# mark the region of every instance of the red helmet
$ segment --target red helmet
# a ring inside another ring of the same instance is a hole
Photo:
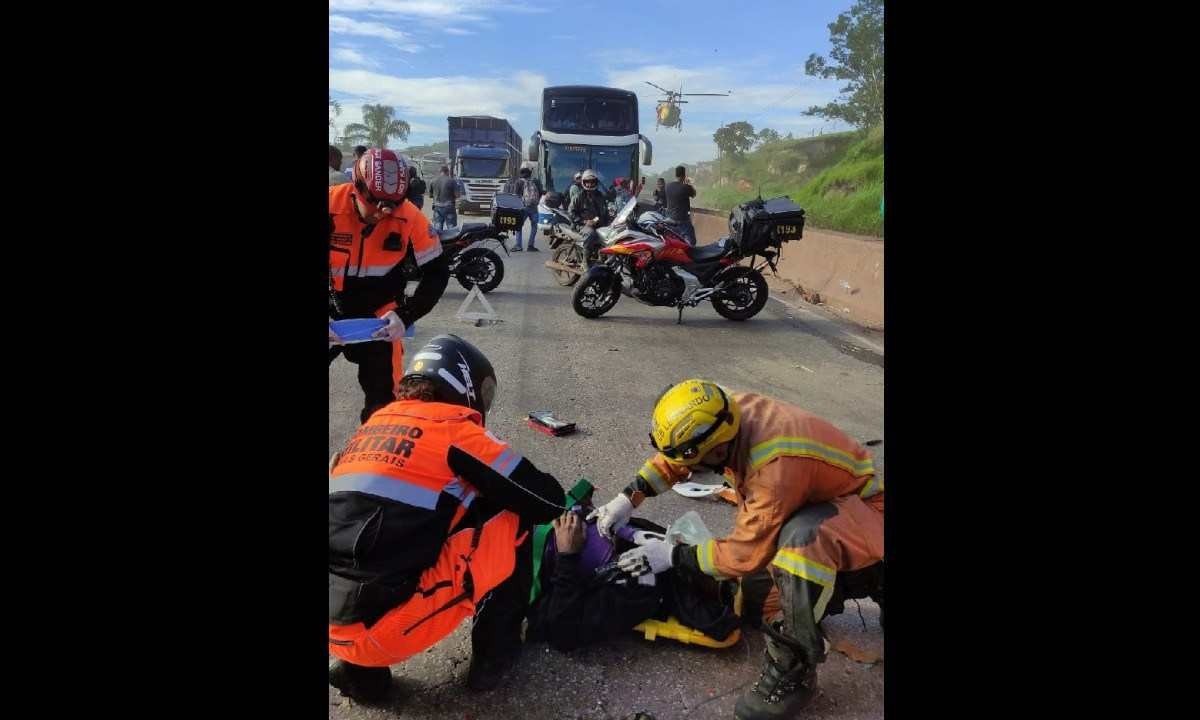
[[[368,200],[376,203],[390,201],[399,204],[404,200],[408,185],[409,170],[404,157],[392,150],[376,148],[370,148],[355,162],[353,177],[354,186]]]

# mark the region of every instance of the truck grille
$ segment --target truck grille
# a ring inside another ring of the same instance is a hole
[[[465,182],[467,193],[467,199],[474,203],[483,203],[490,207],[493,198],[496,193],[503,185],[503,181],[488,182],[488,181]]]

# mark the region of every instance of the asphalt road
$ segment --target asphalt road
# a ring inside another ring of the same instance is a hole
[[[481,328],[454,318],[467,293],[454,279],[434,311],[417,323],[415,336],[406,346],[410,354],[439,332],[454,332],[485,350],[497,371],[499,387],[488,428],[569,488],[581,476],[593,481],[601,503],[623,488],[651,452],[646,435],[654,399],[665,386],[696,375],[738,390],[754,390],[787,400],[825,417],[862,442],[883,437],[884,385],[883,338],[772,288],[773,298],[758,317],[742,323],[724,320],[707,304],[686,311],[680,326],[672,309],[644,306],[624,296],[605,317],[588,321],[572,312],[569,288],[559,287],[543,264],[549,252],[506,256],[504,282],[487,296],[503,322]],[[392,670],[398,689],[386,707],[358,706],[329,688],[330,718],[523,718],[623,718],[640,709],[658,718],[732,718],[735,699],[757,678],[764,650],[761,634],[746,628],[738,644],[722,651],[698,648],[662,639],[650,642],[634,634],[567,655],[541,644],[529,644],[504,688],[474,695],[464,687],[471,648],[466,624],[440,644]],[[859,662],[836,650],[819,670],[820,693],[803,716],[807,718],[883,718],[883,661]],[[339,358],[329,368],[329,452],[337,450],[356,428],[362,397],[353,366]],[[862,600],[861,609],[850,601],[844,614],[825,619],[824,626],[834,646],[849,647],[850,655],[884,655],[877,605]],[[715,534],[732,529],[733,507],[718,501],[689,499],[673,494],[648,500],[636,513],[665,526],[688,510],[696,510]],[[527,428],[523,417],[531,410],[548,410],[580,426],[573,436],[555,439]],[[877,467],[884,468],[884,446],[874,446]]]

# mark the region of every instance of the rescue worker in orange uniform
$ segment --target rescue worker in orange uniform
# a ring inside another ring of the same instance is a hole
[[[454,335],[438,335],[418,352],[400,384],[398,399],[375,412],[332,460],[329,481],[329,651],[339,659],[330,669],[330,683],[355,700],[368,703],[384,699],[392,682],[389,668],[434,645],[467,618],[472,618],[472,657],[466,684],[476,690],[494,689],[521,650],[521,629],[532,584],[531,526],[551,521],[564,511],[565,494],[560,484],[485,429],[485,417],[493,402],[497,380],[490,362],[476,347]]]
[[[759,681],[736,702],[735,715],[741,720],[790,717],[815,694],[817,664],[825,660],[825,641],[818,624],[829,609],[839,613],[843,599],[871,597],[883,605],[883,486],[868,450],[828,422],[796,406],[758,394],[730,392],[711,382],[694,378],[671,387],[658,399],[653,416],[651,444],[660,452],[641,467],[634,482],[608,504],[592,512],[602,533],[609,534],[628,521],[631,511],[645,499],[665,492],[699,466],[730,477],[739,499],[732,534],[697,546],[656,540],[622,554],[618,566],[632,574],[659,573],[669,567],[719,578],[742,578],[744,591],[751,578],[767,569],[774,584],[762,603],[762,628],[767,636],[767,657]]]
[[[364,423],[374,411],[392,401],[404,369],[402,340],[407,327],[432,310],[449,282],[449,258],[442,254],[440,238],[420,210],[406,199],[409,177],[406,159],[389,149],[369,148],[354,163],[353,182],[329,187],[330,243],[330,319],[377,317],[388,322],[376,335],[387,342],[369,342],[343,345],[330,329],[330,364],[340,353],[358,366],[358,379],[366,397],[360,418]],[[412,297],[406,297],[406,266],[419,269],[420,281]]]

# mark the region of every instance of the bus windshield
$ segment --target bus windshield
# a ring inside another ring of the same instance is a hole
[[[546,143],[547,161],[547,175],[545,182],[547,191],[566,192],[570,187],[575,173],[580,172],[588,167],[588,148],[584,146],[571,146],[554,143]]]
[[[606,194],[612,187],[613,181],[618,177],[632,178],[636,176],[637,145],[621,147],[602,146],[568,145],[546,142],[547,162],[546,189],[561,192],[567,191],[572,183],[574,174],[590,167],[596,172],[600,182],[599,189]]]

